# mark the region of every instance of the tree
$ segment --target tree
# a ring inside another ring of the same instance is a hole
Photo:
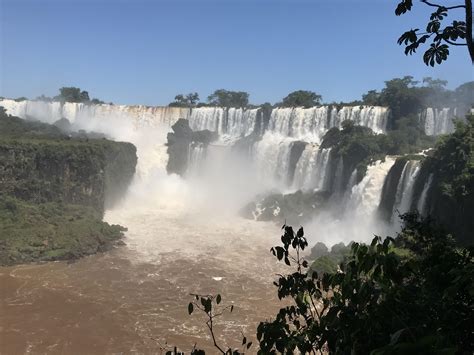
[[[276,283],[279,299],[289,299],[292,304],[281,309],[274,320],[260,323],[257,332],[261,354],[294,353],[296,349],[302,354],[318,352],[367,354],[422,353],[436,353],[441,350],[447,353],[471,353],[474,348],[474,343],[470,336],[473,329],[471,315],[474,268],[472,249],[457,249],[452,239],[427,220],[420,220],[418,214],[404,215],[405,227],[396,239],[375,237],[370,245],[353,243],[349,257],[340,265],[341,271],[320,275],[308,269],[299,252],[307,245],[302,227],[295,233],[291,227],[284,226],[283,245],[272,249],[276,257],[288,265],[295,264],[295,272],[289,275],[280,276]]]
[[[64,102],[82,103],[90,101],[88,91],[81,91],[81,89],[76,87],[63,87],[59,89],[60,93],[59,95],[55,97],[55,99]]]
[[[367,93],[362,96],[363,103],[370,106],[375,106],[380,105],[380,93],[379,93],[375,90],[369,90]]]
[[[248,106],[249,100],[249,95],[247,92],[237,91],[230,91],[223,89],[218,89],[212,94],[208,96],[208,101],[210,105],[219,106],[228,108],[231,107],[244,108]]]
[[[411,76],[405,76],[402,78],[396,78],[386,81],[385,82],[385,86],[380,93],[375,90],[371,90],[366,94],[362,96],[364,104],[369,105],[378,105],[390,107],[392,115],[391,116],[392,121],[391,125],[399,119],[410,114],[417,114],[423,107],[424,98],[420,88],[415,86],[419,83]]]
[[[52,98],[48,97],[43,94],[39,96],[36,99],[37,101],[50,102],[52,101]]]
[[[425,44],[427,40],[431,41],[430,47],[425,52],[423,56],[423,60],[426,65],[434,66],[436,64],[440,64],[448,58],[450,46],[467,46],[472,63],[474,63],[474,47],[472,31],[472,0],[465,0],[463,4],[448,6],[441,5],[425,0],[419,0],[424,4],[434,9],[424,31],[417,28],[409,30],[402,34],[398,40],[398,45],[405,45],[405,54],[408,55],[415,53],[419,46]],[[395,14],[399,16],[411,10],[413,5],[413,0],[403,0],[398,3]],[[443,25],[443,20],[448,19],[448,13],[451,17],[456,10],[464,11],[462,20],[453,20],[451,24],[447,25]]]
[[[322,96],[312,91],[299,90],[293,92],[286,96],[278,106],[285,107],[303,107],[307,108],[319,105],[322,99]]]
[[[180,94],[175,96],[175,101],[169,104],[170,107],[187,107],[192,108],[190,107],[195,107],[199,101],[199,97],[198,93],[194,92],[195,93],[190,93],[186,95],[184,95]]]
[[[105,102],[96,98],[92,98],[94,99],[90,100],[90,103],[93,104],[97,105],[104,104],[105,104]]]

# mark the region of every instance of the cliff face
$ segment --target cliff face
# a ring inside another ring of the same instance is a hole
[[[112,226],[102,221],[104,209],[114,204],[125,192],[134,175],[137,161],[136,148],[131,144],[111,141],[104,139],[72,138],[62,133],[57,127],[37,122],[29,122],[15,117],[7,116],[0,110],[0,266],[33,261],[70,259],[109,249],[118,242],[123,235],[124,228],[117,226]]]
[[[173,132],[168,133],[167,138],[167,144],[168,148],[167,150],[169,157],[167,165],[167,172],[170,174],[174,173],[183,176],[186,172],[188,167],[190,151],[195,146],[205,148],[213,141],[217,139],[217,133],[206,130],[194,131],[190,128],[188,119],[179,119],[172,127]]]
[[[0,122],[0,171],[0,192],[9,196],[34,203],[53,202],[61,202],[89,206],[102,213],[105,207],[112,205],[117,199],[121,191],[125,190],[133,177],[137,160],[136,149],[131,143],[115,142],[103,139],[72,139],[60,132],[56,127],[35,122],[27,122],[15,117],[1,117]]]
[[[37,203],[50,202],[60,202],[90,206],[97,210],[102,212],[105,206],[113,203],[116,199],[119,191],[124,189],[130,182],[135,171],[136,159],[135,147],[131,144],[106,141],[65,141],[0,139],[0,191],[16,198]]]

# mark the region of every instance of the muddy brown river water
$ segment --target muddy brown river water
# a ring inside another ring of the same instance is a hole
[[[195,344],[213,353],[209,336],[205,328],[203,316],[198,313],[188,316],[187,305],[191,298],[190,293],[221,293],[225,304],[235,304],[234,313],[223,316],[218,323],[217,330],[220,340],[228,345],[239,346],[242,332],[252,338],[259,322],[273,315],[280,306],[272,281],[278,266],[269,251],[270,246],[278,243],[280,232],[275,226],[237,219],[214,222],[211,229],[205,221],[200,224],[191,219],[168,221],[165,226],[163,218],[152,217],[154,211],[148,211],[149,215],[143,215],[143,210],[128,215],[130,229],[126,241],[127,245],[104,254],[88,257],[73,263],[60,262],[0,268],[0,354],[160,354],[165,344],[177,345],[187,351]],[[119,211],[118,215],[108,215],[106,219],[122,218]]]

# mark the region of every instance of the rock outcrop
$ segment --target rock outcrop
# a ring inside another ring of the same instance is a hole
[[[168,155],[169,157],[167,165],[167,172],[170,174],[174,173],[183,176],[186,172],[188,167],[190,148],[192,144],[197,145],[201,145],[205,148],[212,142],[218,138],[218,134],[209,130],[194,131],[190,128],[188,120],[181,118],[172,127],[173,132],[168,133],[167,137]]]

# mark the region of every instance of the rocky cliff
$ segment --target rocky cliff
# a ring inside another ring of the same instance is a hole
[[[70,259],[109,249],[123,236],[123,228],[119,226],[111,226],[101,221],[105,209],[117,201],[125,192],[134,175],[137,159],[135,147],[131,144],[111,141],[104,139],[72,138],[51,125],[27,121],[0,113],[0,265],[4,265],[42,260]]]

